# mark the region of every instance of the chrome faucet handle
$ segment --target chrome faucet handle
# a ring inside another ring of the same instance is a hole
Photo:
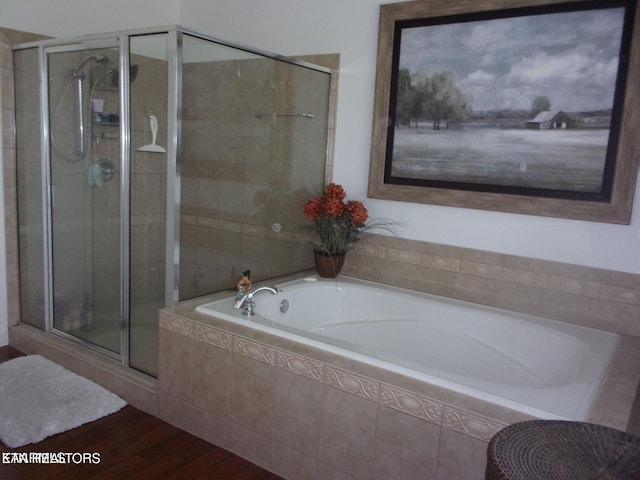
[[[236,303],[234,304],[234,308],[236,309],[240,309],[245,307],[245,303],[250,300],[249,299],[249,295],[250,294],[246,293],[241,295],[236,295]]]
[[[241,285],[237,287],[237,289],[235,299],[236,302],[242,298],[245,294],[246,292],[243,286]]]
[[[254,311],[255,303],[253,300],[249,299],[248,300],[244,302],[244,305],[242,314],[247,316],[251,316],[255,315]]]
[[[243,314],[249,316],[254,316],[253,307],[255,306],[255,302],[252,301],[254,295],[262,291],[269,291],[273,295],[277,294],[279,291],[277,287],[273,286],[263,286],[251,290],[243,295],[238,299],[234,305],[234,309],[243,309]]]

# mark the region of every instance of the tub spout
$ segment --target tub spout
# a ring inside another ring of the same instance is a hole
[[[279,290],[274,286],[263,286],[251,290],[238,299],[234,305],[234,309],[243,309],[243,315],[251,316],[255,315],[253,310],[256,303],[253,300],[253,296],[258,293],[262,291],[269,291],[273,294],[277,294]]]

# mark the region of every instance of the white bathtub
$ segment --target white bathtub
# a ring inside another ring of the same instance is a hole
[[[325,350],[541,418],[577,420],[587,419],[608,370],[619,340],[618,335],[569,324],[341,276],[336,281],[310,277],[276,286],[281,290],[276,296],[267,291],[255,295],[255,315],[249,318],[233,307],[234,299],[228,298],[198,306],[196,311]],[[285,300],[289,309],[280,308]]]

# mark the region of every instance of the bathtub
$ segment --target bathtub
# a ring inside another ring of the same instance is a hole
[[[311,276],[278,285],[279,293],[261,292],[255,295],[255,316],[248,317],[234,307],[234,298],[226,298],[197,306],[197,312],[282,337],[359,361],[540,418],[583,421],[587,419],[605,378],[619,341],[619,335],[575,325],[342,276],[337,279],[323,279]]]

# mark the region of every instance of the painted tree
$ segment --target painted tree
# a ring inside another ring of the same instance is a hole
[[[407,70],[400,70],[398,76],[396,110],[396,122],[401,125],[409,125],[413,119],[417,128],[419,119],[424,119],[432,121],[434,130],[439,130],[442,122],[459,121],[463,120],[469,113],[469,103],[466,97],[456,85],[453,73],[448,71],[438,72],[429,77],[423,74],[412,74]]]
[[[422,104],[425,117],[433,122],[433,130],[440,130],[442,122],[461,121],[467,116],[470,110],[467,98],[457,86],[455,82],[455,78],[452,72],[448,71],[440,71],[425,79],[420,88],[423,92]]]
[[[413,119],[417,125],[418,119],[423,116],[422,105],[422,98],[423,94],[421,90],[415,86],[409,70],[403,69],[399,71],[397,92],[396,115],[396,122],[401,125],[409,125]]]

